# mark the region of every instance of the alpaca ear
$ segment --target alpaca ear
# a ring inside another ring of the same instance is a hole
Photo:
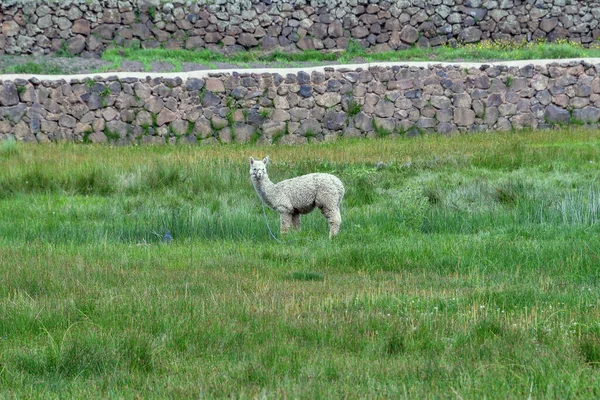
[[[254,159],[253,157],[250,157],[250,164],[253,165],[255,160]]]
[[[264,164],[267,165],[269,161],[269,157],[268,156],[264,158],[263,161]]]

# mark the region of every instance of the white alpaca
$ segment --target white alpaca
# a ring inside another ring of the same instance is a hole
[[[295,229],[300,229],[300,216],[311,212],[316,208],[320,209],[328,222],[330,229],[329,239],[338,234],[341,223],[340,205],[345,192],[342,182],[334,175],[322,173],[313,173],[282,181],[276,184],[270,181],[266,169],[269,159],[267,157],[260,161],[250,157],[250,173],[252,182],[259,196],[266,205],[280,213],[280,229],[282,234],[288,233],[290,225]]]

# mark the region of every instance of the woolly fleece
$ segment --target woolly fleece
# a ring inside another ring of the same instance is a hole
[[[341,223],[340,205],[345,192],[344,186],[340,179],[333,175],[324,173],[313,173],[285,180],[275,184],[269,179],[266,168],[270,159],[266,158],[260,161],[250,157],[250,173],[252,182],[257,193],[266,205],[280,213],[280,226],[282,235],[287,233],[291,225],[295,229],[300,229],[300,215],[310,213],[316,208],[320,209],[328,222],[330,229],[330,238],[338,234]]]

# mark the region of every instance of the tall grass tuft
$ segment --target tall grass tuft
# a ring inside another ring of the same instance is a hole
[[[16,140],[13,138],[10,138],[0,141],[0,157],[9,157],[18,154],[18,148]]]
[[[600,367],[600,340],[597,336],[593,335],[587,335],[578,341],[578,347],[580,352],[583,357],[584,361],[589,365],[595,368]]]

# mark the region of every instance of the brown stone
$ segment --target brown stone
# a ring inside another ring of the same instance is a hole
[[[69,54],[76,55],[81,53],[85,48],[86,44],[86,40],[84,36],[82,35],[76,35],[66,41],[66,49]]]
[[[82,19],[81,19],[74,21],[72,29],[73,33],[80,34],[86,36],[90,35],[91,29],[91,25],[90,21]]]
[[[2,24],[2,34],[7,37],[10,37],[18,35],[20,28],[20,27],[16,22],[12,21],[4,21]]]
[[[165,108],[163,108],[161,112],[158,115],[156,119],[157,125],[160,126],[173,121],[177,118],[177,114],[176,113]]]
[[[207,77],[205,86],[208,91],[215,93],[225,92],[225,88],[223,83],[224,82],[219,79],[215,78],[208,78]]]

